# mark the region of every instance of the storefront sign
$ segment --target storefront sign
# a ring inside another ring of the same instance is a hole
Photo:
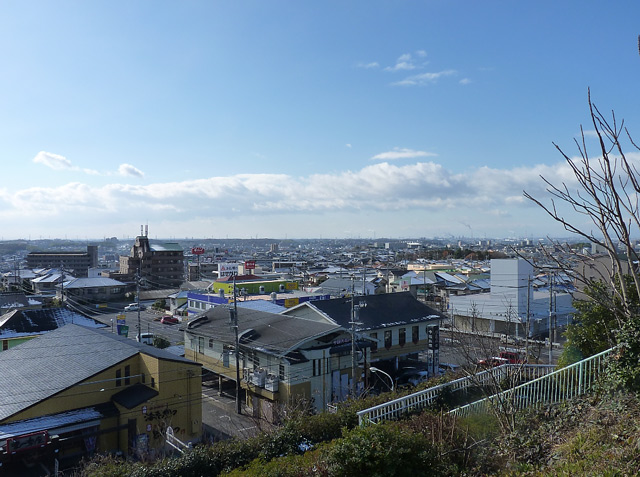
[[[37,447],[42,447],[48,443],[48,431],[46,430],[23,435],[7,439],[7,451],[10,453],[22,452]]]

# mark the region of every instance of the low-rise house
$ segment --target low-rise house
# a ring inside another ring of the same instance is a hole
[[[23,462],[38,463],[52,473],[56,459],[64,469],[86,455],[109,452],[138,457],[155,456],[165,449],[168,429],[183,442],[198,441],[202,431],[201,382],[201,366],[162,350],[100,330],[69,324],[0,354],[0,465],[10,475],[23,475]]]
[[[0,316],[0,350],[5,351],[24,342],[46,333],[57,329],[67,324],[75,324],[91,328],[106,328],[107,325],[104,324],[63,307],[57,307],[55,308],[33,309],[23,309],[13,310]]]
[[[61,299],[63,293],[65,299],[75,303],[93,303],[119,301],[124,300],[128,287],[125,283],[110,278],[98,277],[96,278],[78,278],[67,281],[57,287],[57,294]]]
[[[348,395],[352,385],[351,335],[344,328],[321,317],[307,319],[265,312],[241,307],[237,308],[237,319],[239,350],[236,350],[234,329],[230,324],[231,309],[217,306],[202,313],[191,320],[185,329],[185,357],[199,363],[223,379],[236,381],[236,352],[239,352],[241,384],[246,396],[246,404],[256,417],[263,418],[273,422],[279,419],[281,409],[300,400],[307,401],[315,411],[325,410],[328,404],[345,399]],[[366,343],[359,343],[361,349],[366,349]]]
[[[348,329],[354,321],[356,332],[373,340],[374,344],[368,358],[368,362],[391,361],[396,370],[401,358],[418,356],[420,352],[427,352],[429,366],[433,373],[439,368],[439,326],[444,317],[441,313],[415,299],[410,292],[400,292],[378,295],[349,297],[305,303],[283,313],[308,319],[328,319],[332,322]]]

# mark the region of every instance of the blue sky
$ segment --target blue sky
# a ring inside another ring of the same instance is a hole
[[[83,238],[132,237],[148,222],[151,237],[431,237],[435,236],[530,237],[567,235],[522,195],[522,190],[545,197],[541,175],[573,184],[554,142],[573,155],[581,124],[590,131],[586,90],[603,111],[612,110],[640,135],[640,57],[638,49],[640,6],[637,2],[553,1],[268,1],[140,1],[5,1],[0,4],[0,199],[1,239],[52,237]]]

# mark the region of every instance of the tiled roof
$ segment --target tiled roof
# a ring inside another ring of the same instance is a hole
[[[282,356],[308,340],[342,330],[340,326],[328,322],[314,321],[292,316],[271,313],[245,308],[238,306],[238,330],[242,346],[259,350],[278,356]],[[222,306],[212,308],[192,319],[185,331],[194,334],[215,339],[223,343],[233,343],[235,339],[234,333],[229,325],[229,310]]]
[[[441,319],[442,315],[437,311],[419,301],[407,292],[364,296],[354,296],[355,305],[362,305],[359,310],[358,322],[363,324],[358,325],[358,330],[376,329],[401,324],[409,324],[437,319]],[[352,319],[352,302],[350,297],[327,300],[321,300],[310,302],[309,306],[316,308],[342,326],[347,327]]]

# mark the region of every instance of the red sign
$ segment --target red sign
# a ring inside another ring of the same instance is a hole
[[[205,253],[205,249],[202,247],[193,247],[191,250],[192,254],[197,255],[201,255]]]
[[[244,266],[245,270],[255,270],[256,266],[256,264],[254,260],[249,260],[251,261],[245,261],[245,262]]]

